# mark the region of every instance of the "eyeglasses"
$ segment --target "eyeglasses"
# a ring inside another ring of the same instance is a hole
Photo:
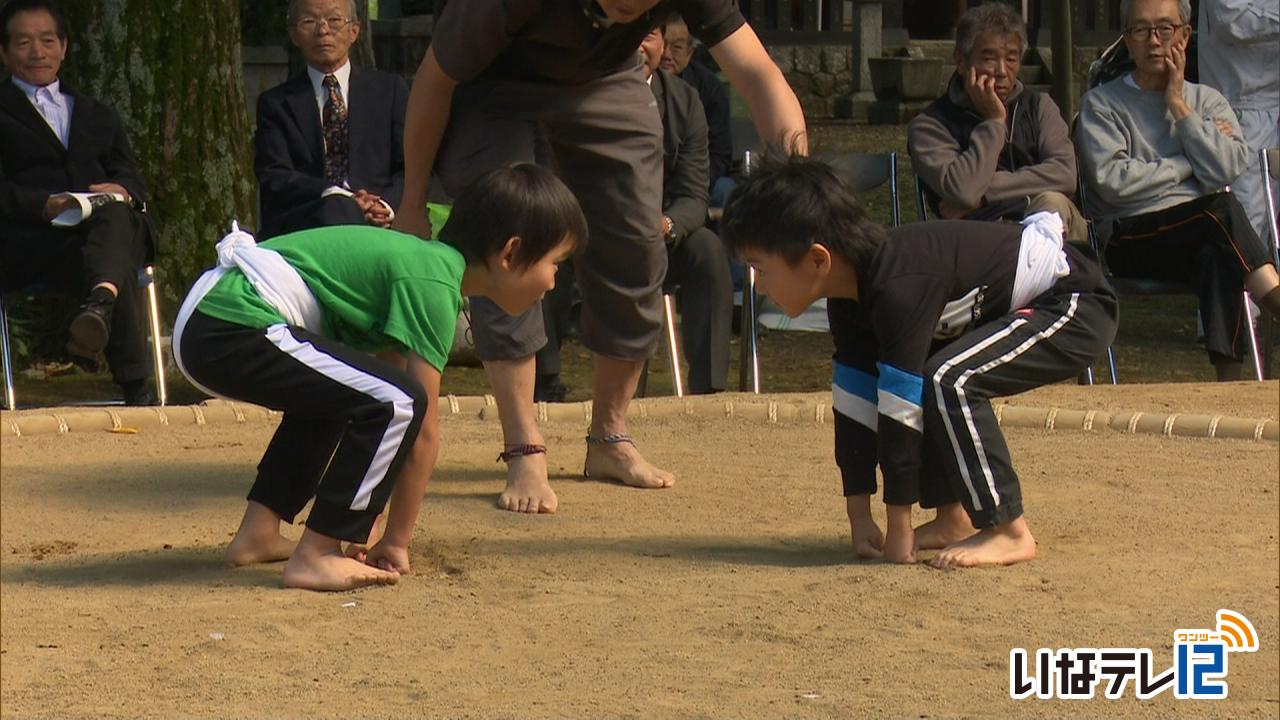
[[[339,32],[346,28],[352,21],[351,19],[339,16],[326,17],[328,18],[305,17],[297,21],[295,25],[300,31],[310,33],[318,32],[322,27],[327,26],[332,32]]]
[[[1152,26],[1140,26],[1130,27],[1125,30],[1125,34],[1132,40],[1141,42],[1147,40],[1154,34],[1160,41],[1165,42],[1169,41],[1173,36],[1176,31],[1187,26],[1182,24],[1175,25],[1169,24],[1163,24]]]

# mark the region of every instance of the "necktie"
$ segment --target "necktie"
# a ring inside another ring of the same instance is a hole
[[[337,78],[330,74],[323,79],[323,86],[327,91],[327,98],[324,105],[322,115],[325,150],[324,171],[326,180],[335,185],[343,185],[348,175],[348,115],[346,106],[339,92],[339,84]]]
[[[43,87],[36,91],[36,104],[41,114],[60,141],[65,147],[67,143],[66,131],[67,126],[65,109],[59,100],[53,97],[52,91],[47,88]]]

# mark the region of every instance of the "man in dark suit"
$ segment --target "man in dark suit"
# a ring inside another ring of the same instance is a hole
[[[0,288],[13,289],[40,282],[82,293],[86,299],[71,324],[68,352],[91,359],[104,350],[115,381],[124,391],[125,401],[133,406],[155,404],[155,398],[146,381],[150,371],[136,292],[137,272],[154,252],[149,223],[143,213],[145,187],[116,112],[101,102],[60,85],[58,74],[68,47],[66,27],[56,7],[48,0],[13,0],[0,9],[0,54],[12,77],[0,85],[0,279]],[[113,193],[124,200],[97,207],[83,222],[67,228],[51,226],[53,219],[78,203],[62,194],[70,191]]]
[[[682,340],[690,368],[688,387],[692,395],[724,391],[728,372],[732,308],[732,287],[726,250],[717,235],[706,227],[709,166],[707,123],[699,96],[693,88],[678,77],[659,68],[665,42],[665,25],[661,24],[642,41],[641,52],[663,124],[663,230],[668,249],[668,269],[663,292],[678,288],[682,322]]]
[[[403,127],[408,88],[400,76],[352,65],[348,53],[361,31],[354,0],[292,0],[289,9],[289,35],[307,62],[307,71],[263,93],[258,102],[255,168],[260,187],[261,239],[307,228],[339,224],[369,224],[386,228],[392,221],[403,190]]]
[[[732,186],[728,181],[731,166],[732,144],[729,97],[728,92],[716,73],[693,58],[695,47],[686,22],[679,13],[671,13],[665,24],[665,48],[660,67],[665,71],[678,76],[696,90],[703,106],[708,128],[709,158],[709,187],[714,197],[717,184],[721,184],[719,200],[721,206]]]

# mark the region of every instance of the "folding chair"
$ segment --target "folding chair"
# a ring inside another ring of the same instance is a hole
[[[157,282],[153,265],[148,264],[138,272],[138,286],[145,291],[156,384],[159,403],[162,407],[167,404],[167,382],[163,350],[161,342]],[[0,360],[3,366],[4,394],[5,409],[16,410],[16,399],[13,376],[14,375],[7,314],[2,293],[0,293]]]
[[[927,220],[927,207],[924,189],[922,182],[918,175],[914,175],[913,171],[915,190],[917,203],[919,221],[923,222]]]
[[[1277,200],[1271,182],[1280,182],[1280,148],[1272,148],[1259,150],[1259,161],[1270,233],[1269,244],[1276,267],[1280,269],[1280,228],[1277,217]],[[1272,366],[1272,357],[1274,350],[1274,335],[1275,317],[1268,321],[1263,316],[1259,321],[1265,323],[1263,367],[1269,372]]]

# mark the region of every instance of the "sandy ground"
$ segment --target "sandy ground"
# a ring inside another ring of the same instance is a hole
[[[332,595],[279,590],[279,565],[231,570],[220,559],[271,424],[154,428],[132,436],[102,432],[3,438],[0,480],[0,699],[3,717],[203,717],[712,718],[1176,716],[1275,717],[1280,711],[1280,564],[1276,443],[1009,429],[1040,554],[1034,562],[1009,568],[946,572],[852,560],[828,425],[703,418],[636,421],[633,432],[649,455],[680,474],[675,490],[645,492],[579,479],[582,427],[567,422],[547,425],[561,513],[533,518],[496,511],[498,424],[454,417],[445,421],[446,446],[412,547],[415,572],[395,587]],[[1172,665],[1174,629],[1211,627],[1220,606],[1243,612],[1260,632],[1260,651],[1230,655],[1229,699],[1219,702],[1176,700],[1170,691],[1153,700],[1009,700],[1009,649],[1016,647],[1151,647],[1158,670]],[[1276,417],[1280,398],[1271,385],[1054,387],[1018,399],[1019,404]]]

